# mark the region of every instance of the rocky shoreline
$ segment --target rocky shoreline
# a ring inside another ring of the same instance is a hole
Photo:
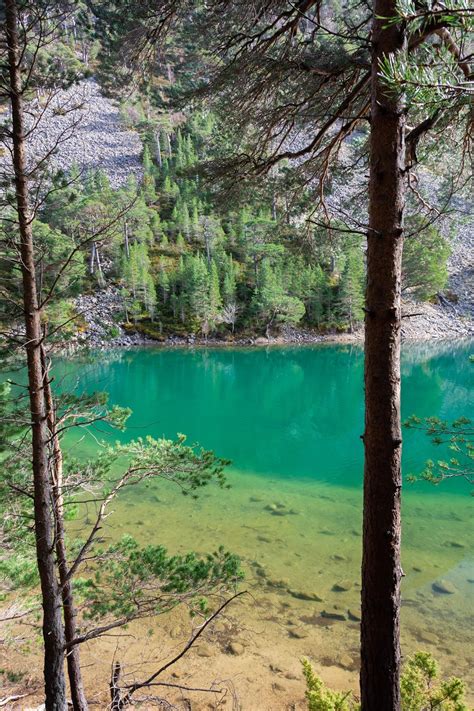
[[[169,334],[158,341],[128,327],[126,330],[121,323],[122,309],[122,300],[118,288],[110,286],[94,293],[77,297],[75,301],[75,308],[82,323],[81,328],[66,342],[61,345],[61,349],[70,354],[86,348],[93,350],[107,350],[117,348],[131,348],[140,346],[183,347],[247,347],[256,346],[263,347],[285,345],[305,345],[321,343],[350,344],[362,344],[364,335],[362,328],[353,333],[335,333],[323,334],[304,328],[286,327],[269,339],[256,334],[232,337],[214,337],[205,339],[194,334],[179,335]],[[410,303],[404,304],[403,312],[402,339],[406,341],[434,341],[474,338],[474,322],[470,316],[458,311],[455,305],[446,301],[446,304]]]

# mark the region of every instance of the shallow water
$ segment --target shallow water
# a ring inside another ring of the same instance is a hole
[[[281,655],[297,659],[304,653],[322,667],[338,666],[355,675],[357,669],[361,511],[363,395],[362,385],[363,353],[358,347],[326,346],[296,348],[183,350],[147,349],[117,352],[60,364],[57,380],[61,387],[77,386],[78,391],[108,390],[112,403],[129,406],[134,410],[125,435],[103,430],[95,435],[123,440],[147,434],[172,437],[178,432],[233,461],[229,471],[230,491],[205,490],[195,502],[159,482],[131,491],[117,505],[108,530],[115,536],[128,530],[144,541],[164,543],[171,551],[210,550],[219,542],[243,557],[253,597],[246,612],[247,631],[263,625],[257,635],[246,640],[249,648],[281,650]],[[458,480],[435,488],[425,484],[405,485],[403,504],[403,578],[402,640],[405,654],[421,648],[434,652],[446,671],[469,677],[472,640],[470,621],[474,596],[474,572],[468,546],[472,540],[471,497],[468,485]],[[467,357],[472,350],[464,344],[406,345],[403,352],[403,415],[435,415],[448,419],[471,414],[473,366]],[[405,473],[417,472],[427,458],[441,456],[424,434],[406,431],[403,456]],[[94,438],[69,437],[68,447],[80,455],[91,454],[97,446]],[[455,584],[455,593],[438,594],[431,585],[441,579]]]

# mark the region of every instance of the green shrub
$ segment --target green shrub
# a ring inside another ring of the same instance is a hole
[[[459,711],[468,711],[468,707],[464,703],[465,685],[458,677],[452,677],[447,680],[439,680],[439,667],[432,655],[426,652],[417,652],[413,657],[409,658],[405,665],[401,679],[402,711]],[[303,659],[302,663],[304,676],[306,681],[306,697],[308,704],[308,711],[360,711],[360,704],[355,700],[351,691],[345,692],[336,692],[327,688],[322,681],[315,673],[308,659]]]

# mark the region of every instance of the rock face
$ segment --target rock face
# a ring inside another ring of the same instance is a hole
[[[405,317],[402,322],[402,339],[425,340],[463,338],[474,336],[474,321],[471,314],[458,306],[446,301],[439,304],[408,302],[404,303],[403,313]],[[408,316],[412,313],[417,313],[413,318]]]
[[[75,343],[68,343],[72,347],[86,346],[90,348],[125,347],[154,342],[138,333],[127,334],[120,325],[120,320],[123,314],[123,303],[118,289],[114,287],[108,287],[90,295],[81,295],[75,299],[75,308],[79,317],[85,323],[85,329],[80,330],[75,337]]]
[[[456,212],[454,217],[444,217],[438,225],[440,231],[450,240],[451,252],[448,262],[448,283],[445,290],[438,295],[438,304],[405,303],[403,313],[418,313],[422,315],[411,318],[404,318],[402,326],[402,334],[404,338],[424,338],[435,339],[474,336],[474,232],[472,218],[472,208],[468,200],[460,196],[454,196],[451,201],[450,209],[454,208]],[[429,174],[424,171],[423,176],[426,190],[434,197],[439,190],[438,182]]]
[[[64,91],[58,91],[45,111],[37,130],[33,131],[27,142],[27,151],[32,161],[44,156],[59,142],[49,161],[49,166],[53,171],[62,170],[67,171],[75,164],[83,171],[102,169],[107,175],[113,188],[118,188],[125,183],[129,175],[135,175],[138,180],[142,174],[141,158],[142,146],[139,134],[124,127],[118,107],[110,100],[102,95],[98,84],[93,80],[85,80]],[[39,114],[45,107],[35,101],[30,105],[33,113]]]

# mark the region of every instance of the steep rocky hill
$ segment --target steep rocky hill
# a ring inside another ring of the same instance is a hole
[[[59,91],[42,116],[39,129],[32,132],[29,141],[29,151],[32,156],[43,155],[54,148],[51,158],[52,168],[68,170],[74,164],[84,171],[100,169],[105,172],[114,188],[122,186],[130,174],[140,179],[142,172],[141,161],[142,143],[137,132],[127,129],[123,124],[118,106],[101,93],[99,85],[93,80],[87,80],[66,91]],[[440,295],[438,304],[417,303],[407,300],[404,304],[403,334],[405,338],[454,338],[474,335],[474,223],[470,204],[466,199],[456,198],[454,204],[456,211],[450,219],[455,221],[455,229],[451,231],[452,224],[445,217],[443,231],[455,235],[451,237],[452,251],[448,264],[449,280],[446,290]],[[96,297],[80,297],[80,307],[89,325],[89,335],[98,346],[107,340],[107,323],[112,327],[117,309],[117,295],[110,296],[110,289],[101,301],[100,318],[92,300]],[[135,342],[123,333],[118,336],[118,342]],[[357,175],[352,175],[351,183],[357,183]],[[344,185],[345,190],[350,190],[350,185]],[[5,154],[0,162],[8,160]],[[337,201],[337,191],[332,200]]]

